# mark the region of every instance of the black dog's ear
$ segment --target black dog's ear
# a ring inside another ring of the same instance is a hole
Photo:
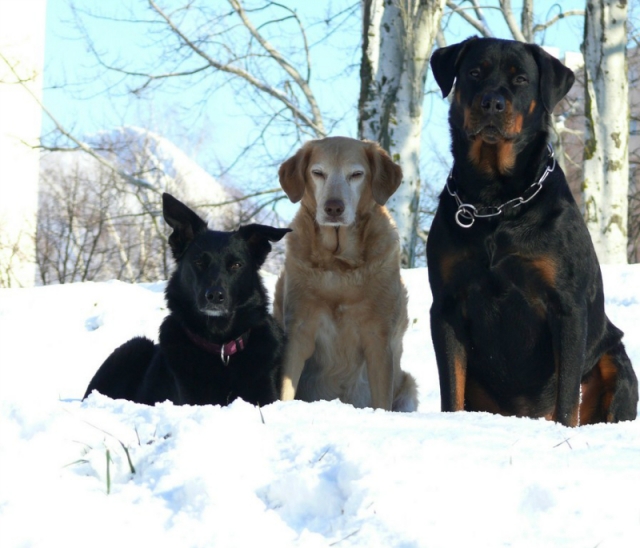
[[[477,40],[477,37],[472,37],[457,44],[440,48],[433,53],[430,62],[431,68],[436,81],[442,92],[444,99],[448,96],[451,90],[461,61],[467,48],[472,41]]]
[[[268,254],[272,248],[270,242],[278,242],[288,233],[292,230],[288,228],[278,228],[266,225],[256,224],[251,224],[240,227],[237,232],[240,237],[246,241],[255,259],[258,266],[262,265]]]
[[[557,59],[535,44],[526,44],[535,60],[539,70],[539,86],[540,96],[547,112],[551,113],[560,100],[566,95],[572,86],[575,80],[575,74]]]
[[[194,212],[184,204],[168,193],[163,193],[162,197],[163,205],[163,216],[168,225],[173,228],[173,232],[169,237],[169,243],[174,257],[177,261],[183,254],[196,235],[207,230],[207,224]]]

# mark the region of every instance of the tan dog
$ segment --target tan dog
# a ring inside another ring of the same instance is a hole
[[[290,400],[296,398],[307,401],[339,399],[354,406],[410,411],[417,409],[417,392],[414,377],[401,370],[402,339],[408,323],[406,290],[400,276],[400,251],[397,230],[384,205],[400,184],[403,172],[376,143],[341,137],[335,137],[307,142],[294,156],[283,163],[279,171],[280,184],[292,203],[303,202],[291,225],[293,232],[288,235],[285,266],[276,286],[274,308],[276,319],[282,323],[288,335],[288,344],[283,367],[282,400]]]

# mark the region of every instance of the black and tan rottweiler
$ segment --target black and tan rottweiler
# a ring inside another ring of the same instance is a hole
[[[439,203],[427,243],[427,262],[432,293],[431,328],[439,372],[442,411],[470,410],[529,417],[543,417],[571,426],[600,422],[614,422],[636,418],[638,396],[637,379],[621,341],[622,333],[605,316],[602,275],[587,228],[548,142],[551,111],[573,85],[574,73],[538,46],[505,40],[473,38],[438,50],[432,56],[430,67],[445,98],[456,83],[449,116],[454,164]]]

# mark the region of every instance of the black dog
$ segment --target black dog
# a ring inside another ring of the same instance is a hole
[[[168,194],[163,194],[163,214],[166,221],[173,229],[169,243],[177,265],[167,285],[165,294],[170,313],[161,324],[158,345],[143,337],[134,338],[115,350],[102,365],[88,386],[85,397],[94,389],[108,396],[146,404],[169,400],[177,404],[227,404],[238,397],[257,405],[269,404],[278,398],[280,389],[280,369],[284,346],[284,333],[267,311],[267,296],[258,271],[271,248],[270,242],[278,241],[290,230],[255,224],[244,226],[235,232],[219,232],[208,230],[205,222],[186,206]]]
[[[449,115],[454,163],[428,237],[427,258],[432,295],[431,327],[440,380],[442,411],[467,410],[552,419],[568,426],[635,419],[638,399],[637,379],[621,342],[622,334],[605,316],[601,272],[587,228],[548,143],[549,114],[573,85],[574,73],[537,46],[505,40],[474,38],[436,51],[430,60],[434,76],[445,98],[457,81]]]

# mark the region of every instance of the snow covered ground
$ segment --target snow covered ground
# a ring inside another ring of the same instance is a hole
[[[436,367],[428,327],[429,292],[426,269],[416,269],[403,273],[410,291],[410,327],[406,335],[403,365],[419,381],[421,405],[418,413],[400,414],[354,409],[338,402],[277,403],[260,410],[241,401],[227,407],[178,407],[165,403],[152,408],[94,395],[82,404],[79,399],[92,375],[112,349],[137,333],[154,337],[165,313],[161,283],[135,286],[117,282],[80,284],[0,291],[0,545],[4,547],[273,547],[566,547],[640,547],[640,421],[569,429],[550,422],[470,413],[440,414]],[[608,315],[624,332],[628,353],[640,373],[640,265],[604,268]],[[273,287],[275,276],[267,276],[268,286]]]

